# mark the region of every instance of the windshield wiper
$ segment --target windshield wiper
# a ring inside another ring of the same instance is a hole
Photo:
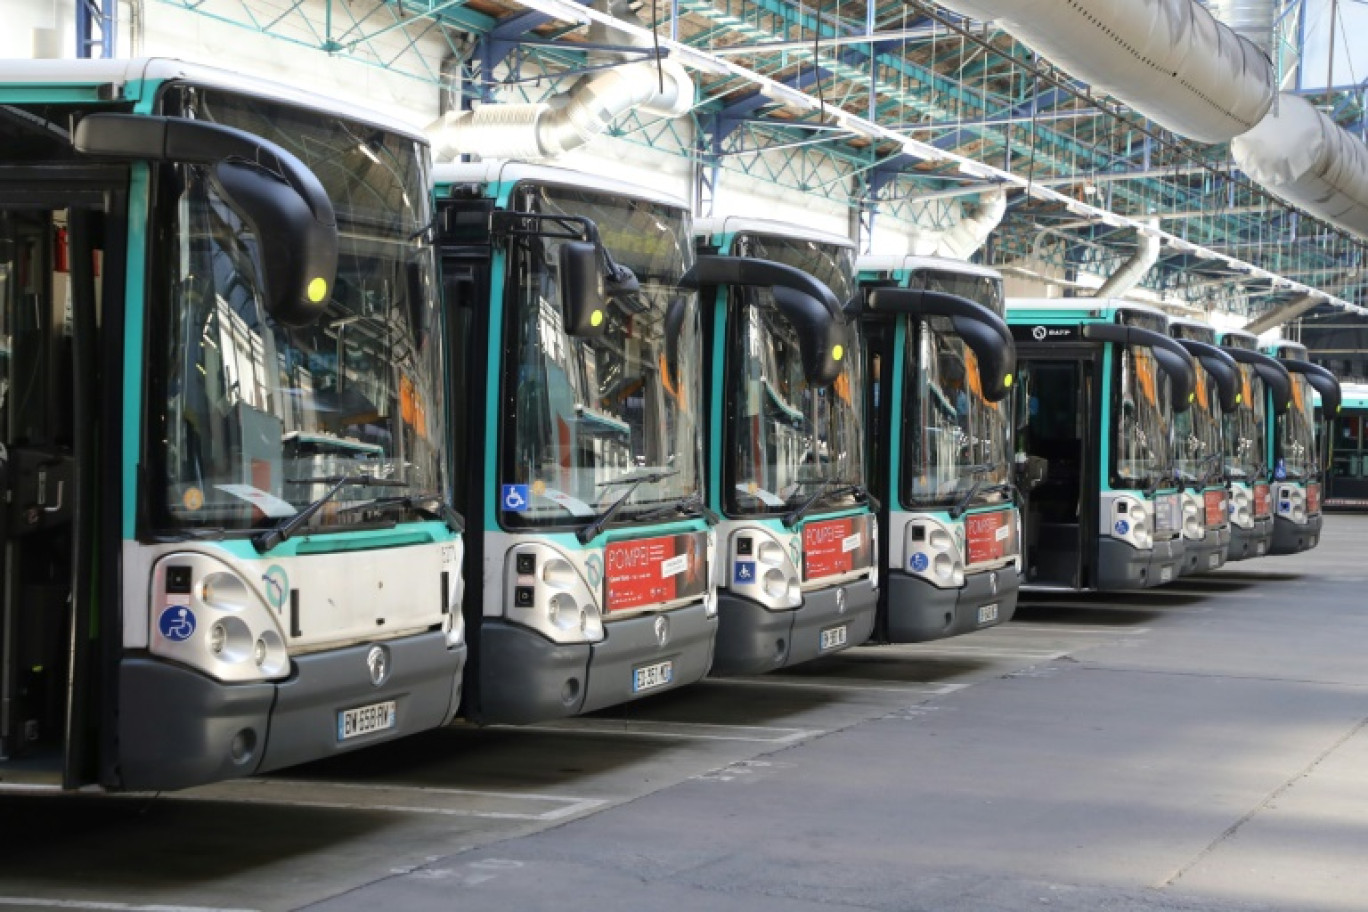
[[[292,537],[302,527],[328,502],[346,486],[399,487],[409,486],[407,482],[362,473],[348,476],[327,476],[296,479],[288,479],[289,483],[306,484],[332,484],[326,492],[297,513],[283,519],[273,527],[253,535],[251,541],[259,553],[265,553]]]
[[[715,525],[721,521],[721,517],[707,506],[701,494],[695,493],[682,497],[671,503],[665,504],[635,518],[639,521],[649,521],[657,519],[676,513],[703,517],[711,525]]]
[[[361,504],[353,505],[337,512],[341,513],[397,507],[409,509],[425,517],[442,520],[450,531],[457,534],[463,534],[466,528],[465,518],[437,492],[425,492],[413,494],[380,498]]]
[[[882,507],[863,484],[835,479],[823,478],[807,483],[818,485],[818,490],[811,495],[801,504],[781,517],[781,521],[786,528],[792,528],[818,501],[829,495],[840,496],[847,493],[854,494],[857,500],[867,503],[877,513]]]
[[[580,543],[586,545],[593,541],[606,527],[613,517],[627,501],[638,487],[644,483],[655,483],[679,473],[679,469],[650,471],[622,476],[599,484],[599,488],[627,484],[628,489],[605,510],[577,532],[576,536]]]
[[[999,470],[1006,467],[1006,461],[995,464],[978,464],[965,467],[964,473],[974,475],[974,482],[966,493],[950,510],[949,514],[952,519],[957,519],[964,514],[969,505],[984,487],[982,476]],[[1003,489],[1009,492],[1015,487],[1008,482],[993,485],[989,491]]]

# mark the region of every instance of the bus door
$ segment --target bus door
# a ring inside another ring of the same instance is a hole
[[[1090,576],[1092,550],[1084,545],[1095,538],[1097,474],[1095,469],[1099,430],[1095,417],[1097,407],[1095,394],[1100,347],[1035,351],[1024,345],[1018,356],[1022,402],[1016,445],[1018,460],[1042,466],[1043,474],[1024,494],[1026,584],[1046,588],[1084,588]]]
[[[106,219],[106,206],[122,209],[122,194],[103,168],[54,169],[59,180],[35,179],[33,172],[0,166],[0,480],[7,502],[0,505],[0,599],[0,782],[75,787],[97,780],[96,757],[100,710],[89,698],[99,688],[95,672],[101,652],[96,639],[102,629],[118,637],[117,619],[100,622],[94,584],[114,578],[108,566],[97,572],[96,562],[114,557],[96,553],[96,543],[109,539],[97,532],[96,491],[117,489],[117,467],[98,479],[94,467],[118,462],[100,458],[99,423],[117,412],[117,402],[97,402],[97,347],[103,282],[113,287],[122,257],[112,255],[118,219]]]

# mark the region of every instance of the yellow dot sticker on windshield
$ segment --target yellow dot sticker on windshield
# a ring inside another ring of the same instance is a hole
[[[183,494],[182,501],[185,508],[190,511],[198,511],[203,507],[204,501],[204,496],[202,491],[197,487],[191,487],[186,489]]]
[[[1237,393],[1235,399],[1236,404],[1241,404],[1243,400],[1242,393]]]
[[[327,293],[328,282],[324,279],[319,277],[310,281],[307,288],[307,294],[310,301],[316,303],[323,301]]]
[[[595,310],[591,315],[590,321],[592,326],[596,328],[602,324],[604,319],[604,315],[602,310]]]
[[[532,493],[539,496],[544,495],[547,489],[547,486],[545,481],[541,479],[535,479],[531,486]]]
[[[1004,376],[1003,384],[1005,388],[1010,388],[1013,383],[1013,375],[1009,373]]]
[[[839,345],[833,346],[831,357],[838,362],[842,360],[844,353],[843,346]]]
[[[1189,397],[1189,401],[1190,403],[1195,402],[1195,393],[1190,392]]]

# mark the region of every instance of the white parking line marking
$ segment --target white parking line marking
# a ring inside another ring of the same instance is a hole
[[[825,733],[824,730],[780,727],[678,722],[626,719],[569,719],[561,721],[532,725],[516,726],[517,730],[577,734],[595,734],[626,735],[693,740],[734,741],[775,744],[792,743]]]
[[[102,901],[65,900],[30,897],[8,897],[0,896],[0,906],[13,906],[70,909],[109,910],[113,912],[257,912],[257,910],[220,907],[188,906],[160,904],[138,904]]]
[[[778,687],[862,691],[878,693],[893,693],[905,696],[914,695],[938,696],[969,686],[965,684],[938,682],[912,682],[900,685],[895,682],[878,681],[844,677],[801,678],[797,677],[758,676],[753,678],[728,678],[716,679],[730,685],[734,684],[761,687]]]
[[[372,810],[473,818],[551,822],[599,808],[608,802],[604,800],[534,793],[487,791],[372,783],[246,779],[178,793],[167,800],[219,801],[346,810]],[[358,800],[350,799],[347,792],[365,792],[366,798]],[[538,805],[557,805],[540,811]]]

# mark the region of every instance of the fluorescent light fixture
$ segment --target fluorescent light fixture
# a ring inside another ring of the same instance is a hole
[[[802,110],[812,110],[818,108],[818,101],[788,86],[775,82],[761,83],[759,90],[761,94],[770,100]]]
[[[695,70],[712,75],[729,75],[733,71],[726,63],[707,52],[686,47],[680,47],[675,52],[679,60],[687,66]]]
[[[916,157],[928,162],[943,162],[950,158],[948,154],[938,148],[925,143],[910,139],[904,139],[902,143],[902,150],[905,154]]]
[[[590,22],[591,18],[584,6],[567,0],[530,0],[523,5],[562,20],[583,23]]]
[[[847,114],[837,116],[837,121],[844,129],[873,140],[883,140],[884,136],[875,125],[869,124],[858,118]]]

